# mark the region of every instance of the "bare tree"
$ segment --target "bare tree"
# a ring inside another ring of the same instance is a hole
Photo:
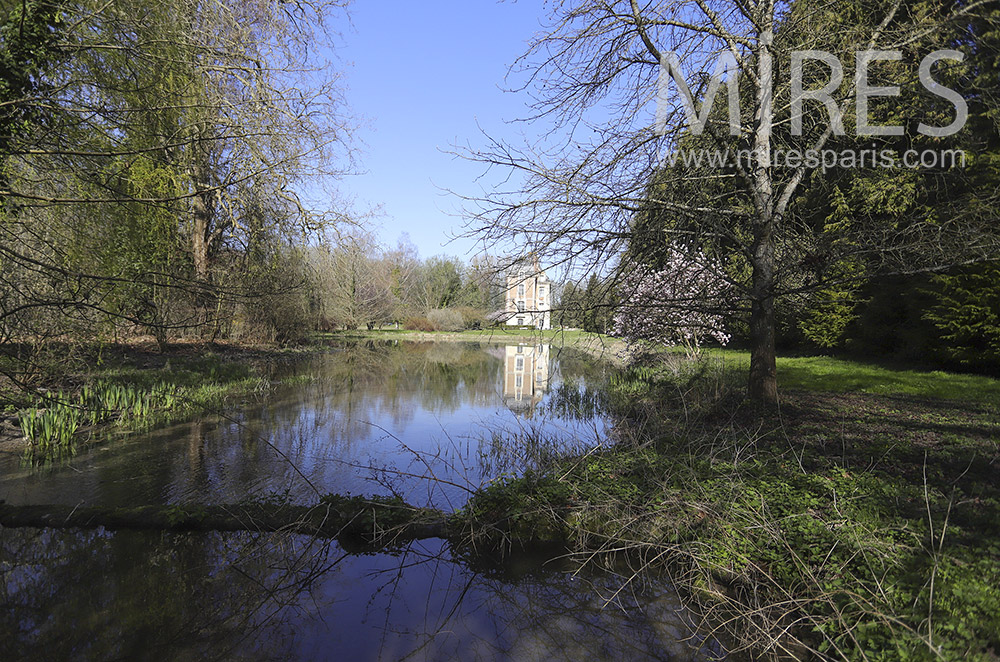
[[[320,316],[330,324],[352,329],[364,325],[371,329],[394,320],[400,311],[401,301],[400,272],[392,254],[387,255],[372,236],[361,232],[339,235],[335,245],[318,247],[311,251],[311,264],[315,276]]]
[[[590,0],[552,2],[550,22],[511,71],[526,78],[521,88],[534,94],[532,121],[549,121],[551,128],[538,142],[520,148],[492,138],[486,148],[469,150],[468,157],[514,173],[505,189],[473,201],[468,232],[488,246],[512,242],[565,263],[600,272],[631,267],[621,256],[638,244],[694,246],[721,259],[723,273],[739,294],[740,310],[749,316],[751,362],[748,391],[753,402],[776,403],[775,300],[846,276],[818,271],[812,280],[802,275],[808,264],[858,259],[872,265],[864,274],[912,272],[983,260],[997,254],[996,207],[946,218],[912,217],[903,222],[858,222],[842,234],[809,222],[802,191],[827,176],[825,164],[806,159],[793,163],[775,161],[792,150],[804,155],[849,146],[843,130],[844,119],[860,140],[889,140],[852,123],[850,110],[866,116],[870,99],[872,124],[893,124],[890,104],[871,92],[867,69],[903,77],[902,85],[915,85],[922,47],[934,46],[934,35],[996,7],[996,0],[985,0],[934,9],[888,0],[873,3],[861,14],[830,0],[783,2],[770,0]],[[838,81],[814,52],[801,89],[789,73],[795,52],[829,51],[856,71]],[[728,89],[728,114],[710,104],[718,88],[710,75],[719,61],[731,63],[722,81]],[[693,148],[712,148],[729,157],[723,164],[678,159]],[[855,58],[856,51],[903,51],[902,63],[879,71],[877,63],[892,57]],[[906,139],[923,139],[916,131],[917,120],[935,116],[907,117]],[[679,104],[661,96],[669,82],[678,89]],[[829,104],[801,91],[827,91]],[[962,176],[942,167],[940,177]],[[792,121],[801,108],[802,127]],[[871,163],[854,166],[874,172]],[[936,128],[949,123],[937,116]]]

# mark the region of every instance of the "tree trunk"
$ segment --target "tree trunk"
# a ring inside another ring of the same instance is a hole
[[[773,55],[771,51],[773,32],[771,24],[774,14],[770,11],[764,15],[759,35],[758,72],[759,81],[754,149],[756,160],[752,183],[757,215],[754,231],[751,259],[752,269],[750,337],[751,343],[751,362],[747,396],[756,404],[767,406],[776,404],[778,399],[776,373],[774,296],[774,245],[773,234],[778,217],[775,211],[773,184],[771,177],[771,151],[773,107]]]
[[[748,394],[751,401],[757,404],[768,406],[776,404],[778,399],[776,371],[775,330],[775,302],[773,292],[774,252],[769,221],[758,237],[755,237],[753,267],[753,286],[751,296],[751,310],[750,329],[751,355]]]
[[[207,281],[209,275],[208,260],[208,254],[209,250],[208,239],[211,226],[211,204],[207,198],[209,193],[200,191],[193,199],[191,241],[191,248],[196,278],[201,281]],[[201,178],[198,177],[197,185],[201,186]],[[197,168],[196,173],[201,174],[201,168]]]
[[[192,211],[190,244],[195,278],[199,285],[195,300],[197,315],[199,337],[205,338],[206,326],[212,324],[212,315],[213,304],[218,305],[219,301],[213,302],[210,292],[204,288],[211,280],[210,263],[211,242],[214,222],[213,193],[210,188],[209,168],[203,155],[199,155],[192,169],[193,181],[196,193],[192,199]],[[212,339],[216,334],[218,329],[212,329]]]

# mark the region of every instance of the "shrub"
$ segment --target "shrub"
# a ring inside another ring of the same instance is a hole
[[[433,324],[436,330],[445,331],[462,331],[465,327],[464,321],[462,313],[455,309],[439,309],[429,311],[426,318]]]
[[[435,326],[427,317],[411,316],[406,319],[404,323],[404,329],[428,332],[436,330]]]
[[[489,325],[489,323],[486,318],[486,312],[485,310],[469,306],[462,306],[455,308],[461,315],[463,320],[463,328],[468,329],[481,329]]]
[[[320,315],[317,321],[317,330],[324,332],[332,332],[337,330],[340,325],[337,321],[325,315]]]

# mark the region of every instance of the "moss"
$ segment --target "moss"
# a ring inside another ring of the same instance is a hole
[[[566,485],[551,476],[530,473],[522,477],[499,480],[473,495],[462,510],[455,514],[455,527],[474,544],[497,548],[514,545],[524,548],[565,544],[569,537],[567,518],[571,502],[571,495]]]

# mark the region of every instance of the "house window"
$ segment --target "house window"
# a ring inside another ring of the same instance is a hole
[[[517,288],[518,296],[519,298],[523,298],[525,295],[525,285],[524,283],[520,283]]]
[[[515,364],[515,370],[520,371],[524,370],[524,356],[517,356]]]
[[[518,302],[517,300],[517,308],[518,312],[524,312],[525,310],[525,303],[523,300],[519,300]]]
[[[522,317],[517,317],[516,319],[516,323],[519,327],[520,326],[524,324],[524,318]]]
[[[519,345],[518,345],[516,349],[516,352],[519,354],[523,353],[523,346]]]
[[[545,293],[545,286],[543,285],[539,285],[538,288],[538,293],[539,297],[544,297]]]

